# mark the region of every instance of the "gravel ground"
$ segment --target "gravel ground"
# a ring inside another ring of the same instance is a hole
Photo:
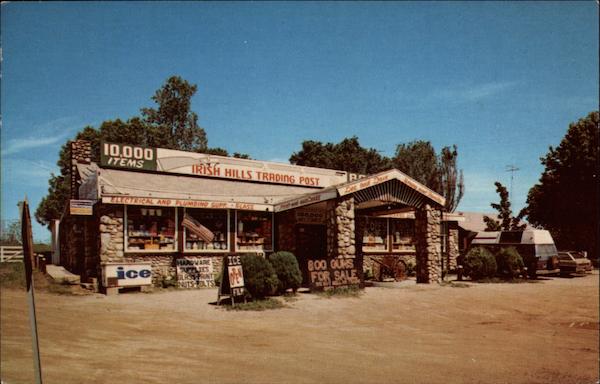
[[[216,289],[163,291],[148,294],[131,293],[108,297],[100,295],[75,296],[36,292],[39,333],[44,383],[428,383],[597,383],[599,367],[599,287],[598,270],[591,275],[572,278],[544,278],[534,283],[510,284],[468,284],[464,287],[420,285],[409,282],[368,287],[360,297],[328,298],[302,292],[284,308],[261,312],[227,311],[212,304],[217,296]],[[10,288],[1,291],[1,377],[3,383],[33,383],[31,344],[25,291]]]

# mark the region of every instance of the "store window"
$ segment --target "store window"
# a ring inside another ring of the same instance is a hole
[[[415,233],[414,220],[391,220],[391,226],[392,248],[393,251],[415,251]]]
[[[229,251],[228,231],[229,225],[229,211],[225,210],[186,209],[185,209],[182,223],[184,234],[184,252],[225,252]]]
[[[384,218],[374,218],[366,217],[365,229],[363,235],[363,252],[379,252],[388,250],[388,220]]]
[[[265,212],[250,212],[238,211],[236,214],[236,251],[271,251],[273,248],[273,217],[271,213]]]
[[[125,206],[125,217],[127,224],[125,234],[126,251],[135,252],[143,251],[162,252],[172,252],[177,250],[177,231],[176,227],[177,215],[175,208],[170,208],[135,206]]]

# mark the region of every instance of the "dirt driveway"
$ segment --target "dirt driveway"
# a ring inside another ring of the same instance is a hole
[[[146,294],[126,294],[110,297],[95,295],[76,297],[42,293],[36,294],[44,383],[487,383],[596,383],[598,379],[599,305],[599,278],[596,270],[592,276],[567,279],[552,278],[533,283],[511,284],[475,284],[467,288],[406,283],[388,287],[368,287],[360,298],[325,298],[310,294],[302,294],[286,308],[262,312],[232,312],[208,304],[216,299],[216,290],[174,291]],[[33,381],[31,349],[25,292],[4,288],[1,293],[1,376],[3,383],[28,383]]]

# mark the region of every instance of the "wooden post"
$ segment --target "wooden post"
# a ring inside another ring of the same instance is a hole
[[[25,199],[22,205],[22,221],[21,219],[22,231],[23,257],[25,266],[26,280],[29,307],[30,321],[30,329],[31,327],[35,379],[36,377],[36,383],[41,384],[42,382],[41,367],[38,338],[36,317],[34,291],[33,270],[33,244],[31,224],[27,199]]]

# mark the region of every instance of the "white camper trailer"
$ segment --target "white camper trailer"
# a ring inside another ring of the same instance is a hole
[[[558,267],[558,252],[550,233],[546,230],[527,230],[523,231],[478,232],[476,236],[471,243],[471,247],[479,246],[487,248],[496,253],[500,248],[512,246],[516,248],[523,259],[524,263],[528,269],[528,273],[531,277],[535,277],[538,271],[544,271],[547,273],[557,273],[560,271]]]

